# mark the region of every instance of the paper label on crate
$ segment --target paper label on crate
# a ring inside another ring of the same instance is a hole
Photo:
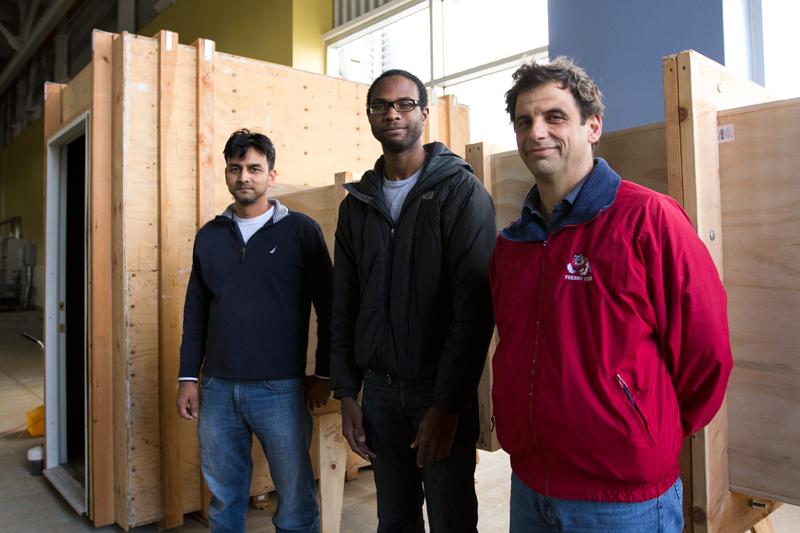
[[[718,142],[721,143],[730,142],[734,141],[734,128],[733,124],[725,124],[718,127]]]

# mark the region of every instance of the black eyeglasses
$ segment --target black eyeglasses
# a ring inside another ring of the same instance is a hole
[[[420,105],[419,101],[408,98],[403,98],[390,102],[386,102],[380,101],[371,103],[367,105],[367,110],[370,115],[382,115],[387,113],[391,105],[397,112],[410,112],[416,107]]]

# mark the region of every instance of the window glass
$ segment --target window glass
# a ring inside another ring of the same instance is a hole
[[[445,76],[468,69],[481,64],[488,63],[543,46],[548,44],[548,21],[547,0],[494,0],[490,3],[483,0],[444,0],[442,7],[443,71]]]
[[[470,137],[469,142],[486,142],[494,145],[501,150],[511,150],[516,148],[515,136],[508,116],[505,110],[505,93],[511,86],[512,80],[511,76],[516,67],[444,88],[444,94],[454,94],[458,103],[468,105],[470,109],[469,119],[470,123]]]
[[[329,49],[329,74],[364,83],[369,83],[386,70],[397,68],[406,70],[416,75],[424,82],[430,81],[430,31],[428,10],[427,7],[357,39],[340,46],[334,46]]]
[[[800,2],[785,0],[762,0],[763,39],[764,43],[764,63],[765,85],[775,95],[783,98],[787,98],[800,96],[800,71],[797,67],[797,58],[800,54],[800,47],[797,40],[797,23],[800,18]]]

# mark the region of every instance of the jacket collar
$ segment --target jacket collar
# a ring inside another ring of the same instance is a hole
[[[608,166],[607,162],[601,158],[595,158],[594,167],[586,179],[568,215],[560,226],[552,231],[557,231],[562,227],[569,225],[579,225],[587,222],[612,205],[616,197],[621,180],[620,176]],[[526,208],[535,189],[535,184],[526,197],[520,218],[501,231],[501,235],[508,240],[530,242],[540,242],[547,239],[547,233],[533,219],[532,213]]]
[[[406,203],[418,195],[457,174],[463,170],[473,172],[469,164],[460,157],[452,152],[443,144],[439,142],[433,142],[423,146],[426,153],[425,159],[419,179],[407,196]],[[382,191],[382,181],[384,174],[385,159],[382,155],[376,162],[374,168],[364,173],[359,182],[345,183],[344,188],[356,198],[388,213]]]
[[[268,222],[270,224],[274,224],[285,218],[289,213],[289,209],[274,198],[270,198],[269,201],[274,209],[273,215]],[[224,218],[228,221],[233,221],[234,209],[235,204],[230,204],[223,213],[217,216],[216,219],[220,219]]]

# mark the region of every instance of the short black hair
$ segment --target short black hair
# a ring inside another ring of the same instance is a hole
[[[273,170],[275,165],[276,155],[274,144],[267,136],[262,134],[253,132],[244,128],[236,131],[231,135],[225,145],[223,152],[226,161],[232,157],[241,158],[247,153],[248,149],[252,148],[263,154],[267,157],[268,165],[268,170]]]
[[[582,123],[592,116],[597,115],[602,116],[604,109],[601,92],[592,78],[570,58],[563,56],[559,56],[548,63],[540,63],[532,62],[521,65],[513,74],[513,86],[506,94],[506,109],[513,124],[515,117],[515,111],[517,99],[520,92],[531,90],[550,82],[556,82],[563,89],[569,90],[573,96],[580,110]]]
[[[427,91],[423,82],[419,78],[407,71],[400,69],[392,69],[384,72],[374,80],[368,90],[367,97],[367,106],[372,102],[372,96],[374,89],[379,82],[384,79],[391,76],[401,76],[413,82],[417,85],[419,96],[418,100],[420,108],[425,108],[428,104],[428,98]]]

